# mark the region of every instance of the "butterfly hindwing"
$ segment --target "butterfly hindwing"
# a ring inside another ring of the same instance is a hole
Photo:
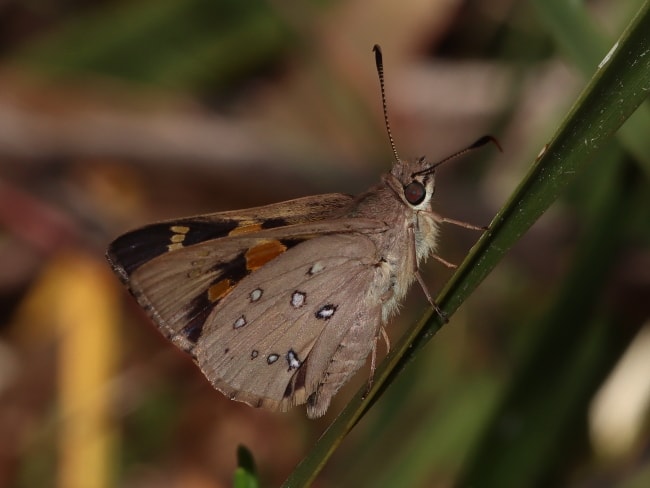
[[[284,409],[308,401],[318,412],[317,417],[325,411],[332,395],[364,362],[371,348],[381,320],[381,302],[367,299],[371,282],[376,286],[376,250],[373,242],[362,234],[325,235],[302,242],[244,279],[212,310],[205,323],[202,337],[194,350],[198,364],[214,386],[230,397],[253,405]],[[347,352],[344,365],[337,364],[337,351],[345,347],[358,349],[351,355]],[[319,394],[327,378],[328,393],[319,398]]]

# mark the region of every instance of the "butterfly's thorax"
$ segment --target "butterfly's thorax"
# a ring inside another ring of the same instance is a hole
[[[394,314],[415,278],[414,271],[422,261],[426,259],[435,248],[437,240],[437,227],[430,206],[430,199],[433,192],[433,179],[425,181],[426,195],[423,201],[417,205],[412,205],[403,198],[403,188],[412,181],[410,175],[413,171],[422,169],[420,160],[415,163],[397,163],[390,174],[384,177],[384,181],[356,199],[356,203],[347,216],[360,218],[377,219],[386,223],[386,231],[376,234],[365,234],[376,246],[376,278],[368,292],[369,299],[382,301],[382,318],[384,323]]]

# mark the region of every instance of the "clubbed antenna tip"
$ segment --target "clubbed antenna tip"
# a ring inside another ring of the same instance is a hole
[[[453,160],[465,154],[481,147],[489,143],[492,143],[503,153],[501,146],[497,140],[497,139],[489,135],[484,135],[473,143],[460,150],[441,160],[427,169],[414,173],[413,176],[422,174],[433,173],[437,167],[451,160]]]

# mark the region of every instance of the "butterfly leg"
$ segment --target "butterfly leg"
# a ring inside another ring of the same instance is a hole
[[[417,256],[414,227],[410,226],[409,225],[408,229],[410,236],[410,240],[412,244],[412,252],[414,267],[413,271],[415,276],[427,299],[432,307],[446,324],[449,320],[447,316],[440,308],[434,300],[431,295],[422,277],[419,272],[417,260],[416,256]],[[438,260],[441,260],[442,258],[437,257]]]
[[[462,221],[441,216],[435,212],[429,210],[429,212],[434,218],[437,222],[442,223],[448,223],[454,225],[472,230],[483,231],[488,230],[488,226],[479,226]]]
[[[386,353],[387,355],[390,351],[391,346],[389,337],[388,336],[385,329],[382,324],[380,329],[381,331],[382,336],[386,345]]]
[[[449,319],[447,315],[437,304],[432,298],[424,281],[419,272],[420,271],[416,271],[415,274],[416,278],[422,289],[427,299],[434,310],[440,317],[445,323],[449,322]]]
[[[379,335],[381,335],[386,345],[386,353],[390,352],[390,340],[383,325],[381,325],[377,334],[375,334],[371,353],[371,357],[370,372],[368,382],[364,396],[368,394],[374,382],[374,375],[376,370],[377,352],[378,345],[379,339]]]
[[[378,339],[379,335],[377,333],[374,338],[373,343],[371,354],[371,358],[370,371],[368,381],[364,395],[364,398],[370,391],[374,382],[374,375],[376,368],[376,362]]]
[[[431,256],[439,262],[445,266],[451,269],[456,269],[457,265],[448,261],[447,261],[443,258],[435,254]]]

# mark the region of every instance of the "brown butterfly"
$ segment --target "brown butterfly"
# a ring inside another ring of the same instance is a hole
[[[204,215],[154,224],[123,234],[109,246],[106,259],[165,336],[191,356],[214,386],[230,398],[257,407],[285,410],[294,405],[306,403],[309,418],[322,417],[338,389],[361,367],[372,352],[371,377],[374,372],[377,343],[381,334],[388,341],[383,329],[416,278],[432,306],[438,310],[418,271],[419,264],[435,251],[439,223],[447,222],[475,229],[483,229],[440,216],[431,210],[435,167],[470,150],[497,140],[487,136],[434,165],[421,158],[407,162],[398,157],[388,123],[381,51],[377,45],[374,49],[388,135],[396,159],[393,167],[374,188],[356,197],[342,194],[316,195],[250,209]]]

